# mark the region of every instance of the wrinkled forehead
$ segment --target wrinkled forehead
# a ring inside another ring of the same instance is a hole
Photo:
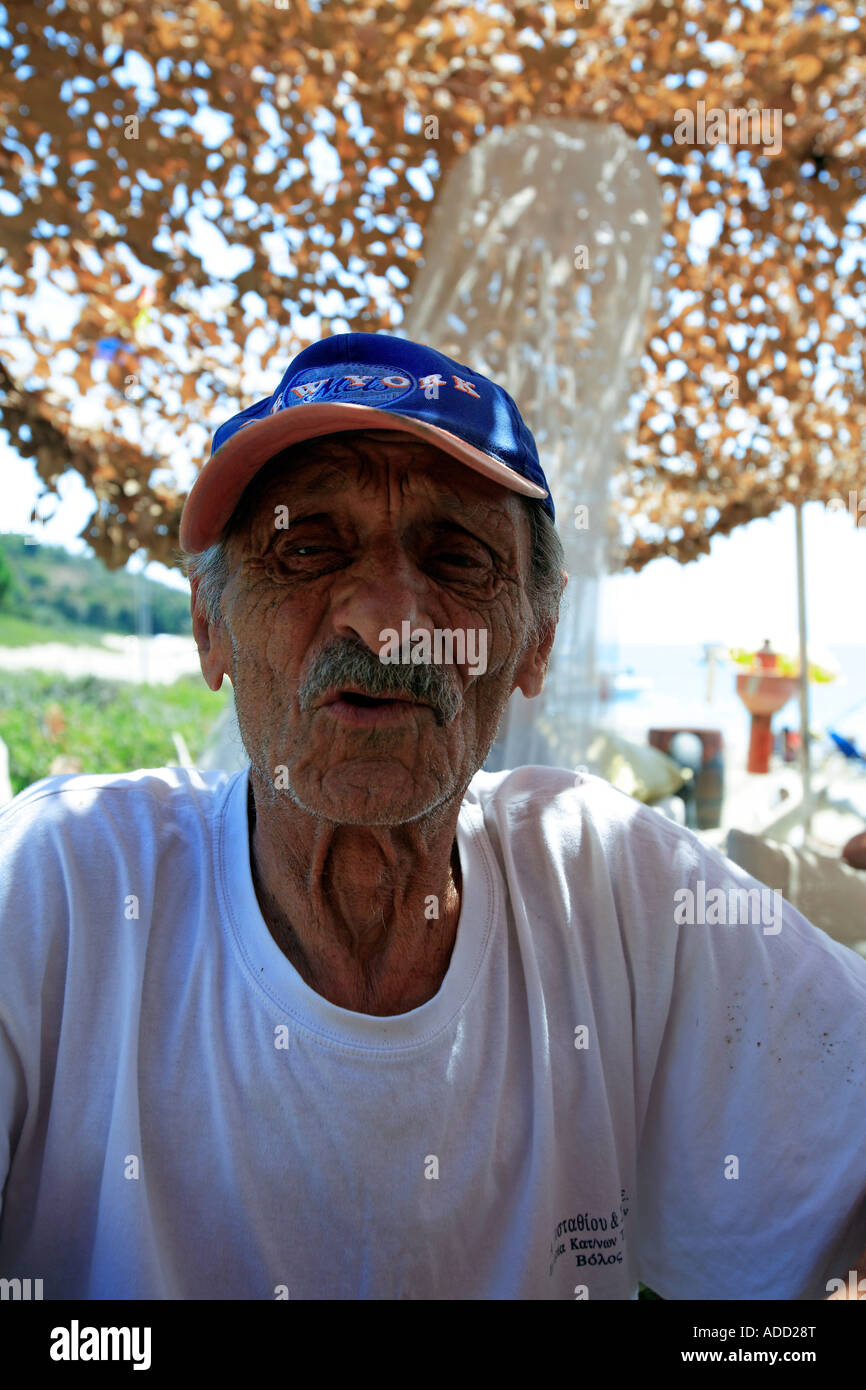
[[[407,433],[394,430],[366,430],[329,435],[294,445],[267,464],[248,487],[233,519],[234,527],[272,513],[273,506],[283,503],[290,507],[305,498],[320,497],[333,499],[372,498],[384,488],[398,486],[403,497],[416,502],[421,510],[468,519],[484,517],[495,526],[520,527],[522,510],[516,494],[496,484],[443,451]]]

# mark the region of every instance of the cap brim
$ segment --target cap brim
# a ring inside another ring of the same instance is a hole
[[[547,490],[514,472],[511,468],[446,430],[410,416],[358,404],[324,402],[292,406],[245,427],[229,438],[204,464],[190,491],[182,513],[179,531],[180,547],[189,552],[198,552],[217,542],[250,480],[269,459],[291,444],[332,433],[369,428],[405,431],[437,447],[504,488],[541,500],[548,496]]]

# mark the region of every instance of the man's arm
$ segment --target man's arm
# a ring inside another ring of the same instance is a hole
[[[664,1034],[647,1037],[651,1067],[645,1068],[639,1145],[640,1279],[663,1297],[825,1299],[831,1294],[866,1297],[866,1060],[866,961],[819,930],[786,901],[725,858],[666,827],[664,847],[647,843],[640,885],[654,915],[651,956],[646,940],[634,931],[628,943],[644,973],[634,998],[638,1021],[646,998],[669,999]],[[656,828],[633,820],[631,833],[648,841]],[[640,922],[636,888],[624,906]],[[646,979],[654,977],[655,997],[647,992]]]

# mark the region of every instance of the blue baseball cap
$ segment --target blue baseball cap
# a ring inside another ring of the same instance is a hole
[[[553,520],[554,507],[532,435],[511,395],[487,377],[427,346],[390,334],[347,333],[330,336],[308,346],[292,360],[273,395],[243,410],[215,430],[210,455],[191,488],[182,513],[179,535],[181,546],[192,553],[217,543],[248,483],[268,460],[293,443],[332,433],[368,429],[402,430],[426,441],[507,489],[541,500]]]

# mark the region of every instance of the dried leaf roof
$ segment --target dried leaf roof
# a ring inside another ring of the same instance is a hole
[[[686,561],[709,550],[710,538],[790,501],[844,497],[864,482],[864,290],[861,200],[866,189],[864,5],[701,2],[494,4],[389,0],[382,4],[193,0],[136,7],[113,0],[11,5],[0,41],[0,282],[10,319],[0,353],[0,422],[52,492],[69,468],[81,474],[100,502],[83,535],[111,568],[143,546],[151,557],[173,565],[183,494],[173,467],[179,458],[204,463],[216,425],[273,388],[291,356],[322,332],[395,329],[391,305],[409,303],[434,188],[460,156],[492,128],[545,115],[617,123],[644,146],[663,186],[665,224],[646,350],[632,380],[634,438],[614,483],[624,563],[637,569],[660,554]],[[744,119],[723,144],[700,117],[702,111],[779,113],[780,149]],[[28,301],[37,288],[52,284],[79,299],[72,328],[35,320]],[[206,223],[224,238],[225,273],[215,279],[204,252]],[[718,215],[717,232],[702,261],[693,247],[710,211]],[[685,110],[697,117],[693,143],[682,142]],[[311,163],[318,147],[331,159],[327,179]],[[222,118],[219,137],[201,117],[205,106]]]

